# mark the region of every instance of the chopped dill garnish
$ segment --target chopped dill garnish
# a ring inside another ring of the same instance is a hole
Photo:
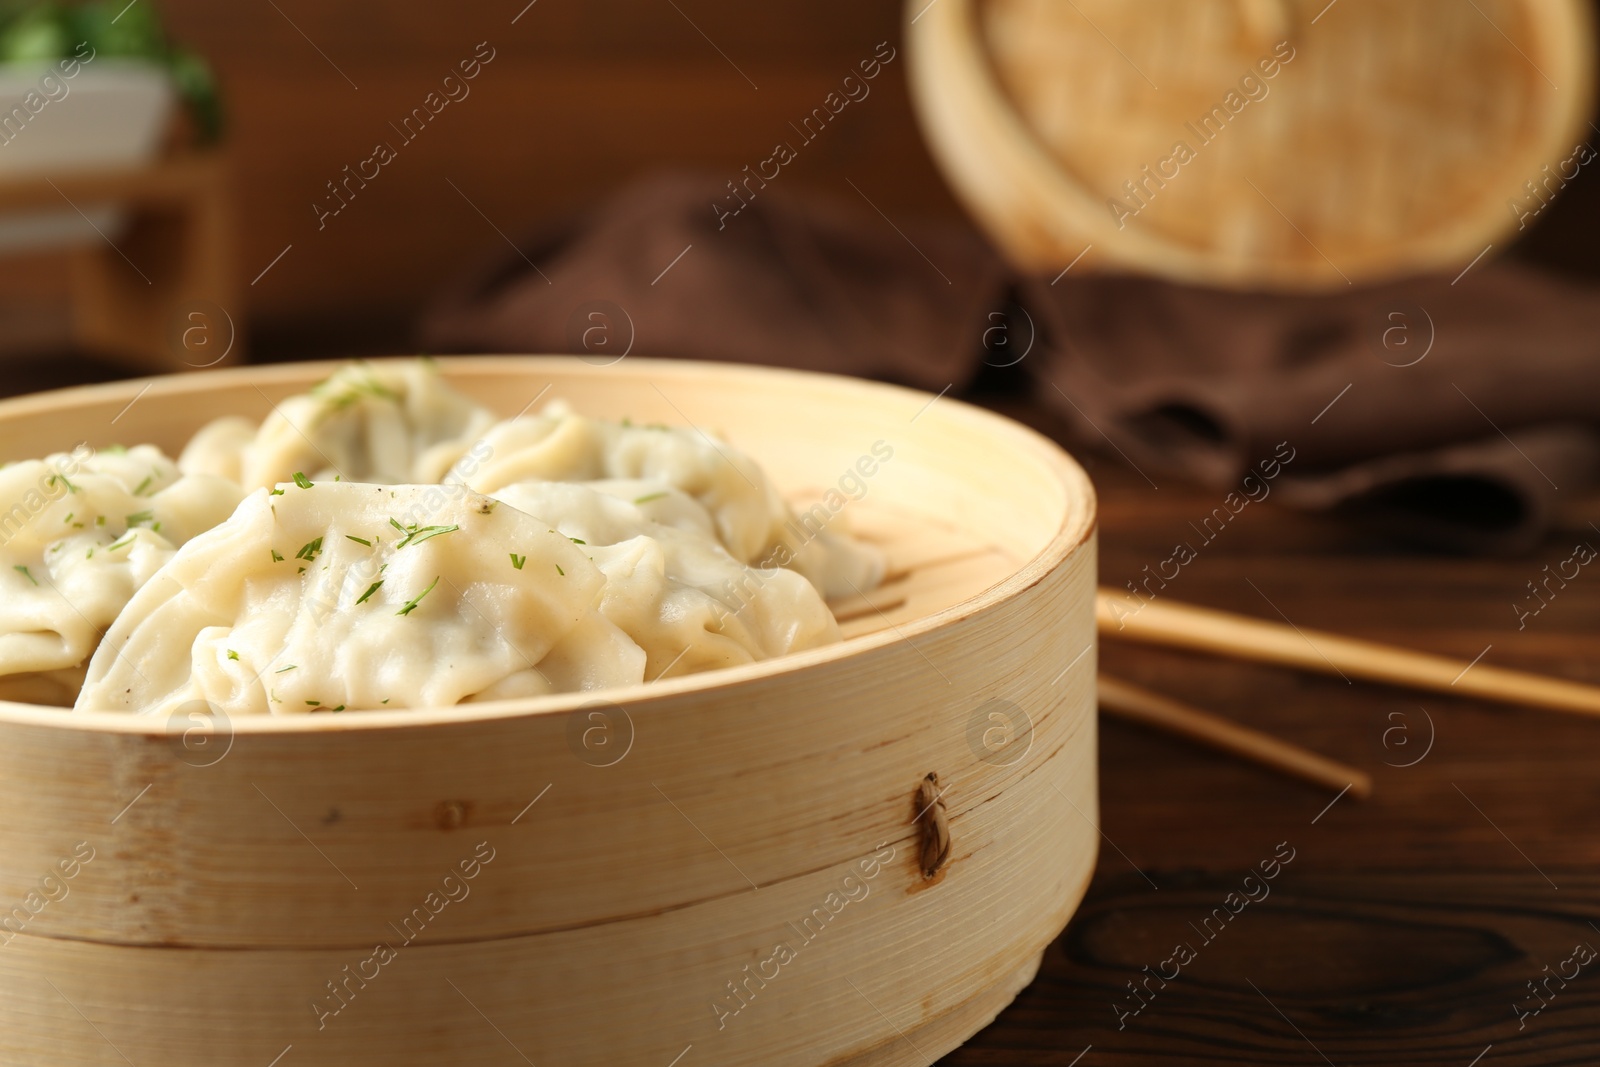
[[[569,537],[570,541],[576,544],[583,545],[587,545],[587,542],[581,539],[573,537]]]
[[[270,549],[273,562],[281,562],[286,558],[280,554],[274,549]]]
[[[526,555],[518,555],[514,553],[510,553],[510,558],[514,568],[519,571],[522,570],[526,561]]]
[[[152,522],[154,518],[153,511],[148,510],[138,512],[125,516],[125,526],[130,528],[138,525]]]
[[[559,564],[555,565],[559,575],[563,576],[566,574]]]
[[[274,672],[275,673],[283,673],[297,669],[297,665],[289,665]]]
[[[14,565],[13,569],[21,573],[33,584],[37,587],[39,584],[32,574],[27,566],[23,565]]]
[[[402,549],[412,544],[419,544],[431,538],[458,531],[459,525],[442,526],[436,525],[423,527],[413,524],[408,527],[402,527],[390,520],[393,524],[407,535],[395,546],[396,550]]]
[[[144,492],[150,485],[154,479],[155,475],[151,474],[145,478],[133,492],[133,496],[142,496]]]
[[[370,585],[366,591],[361,595],[355,603],[358,605],[366,601],[384,584],[384,580],[379,580]]]
[[[322,550],[323,544],[323,538],[319,536],[301,547],[295,558],[309,562],[313,561]]]
[[[400,616],[405,616],[414,610],[420,603],[433,589],[437,584],[440,579],[437,575],[431,584],[420,594],[415,598],[407,602],[396,614]]]
[[[312,488],[314,484],[303,472],[296,471],[293,476],[293,481],[299,488],[306,489]]]
[[[135,533],[131,530],[126,533],[124,537],[113,543],[107,547],[107,551],[115,551],[120,548],[125,547],[135,539]]]
[[[347,539],[370,548],[373,544],[370,540],[352,535],[346,535]]]
[[[237,651],[228,648],[227,653],[227,658],[231,661],[238,661],[240,657]]]
[[[669,496],[669,493],[665,491],[660,491],[636,498],[633,502],[636,505],[642,505]]]

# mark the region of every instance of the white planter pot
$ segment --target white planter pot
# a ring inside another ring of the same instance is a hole
[[[63,78],[55,64],[0,64],[0,182],[14,176],[53,175],[93,169],[132,166],[155,158],[176,101],[176,92],[163,70],[147,62],[98,57],[82,67],[74,78]],[[0,218],[0,253],[61,246],[115,239],[126,219],[114,206],[81,204],[59,211]],[[35,113],[23,104],[30,92],[35,94]]]

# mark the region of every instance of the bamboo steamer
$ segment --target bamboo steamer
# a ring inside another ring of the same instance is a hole
[[[1306,290],[1336,288],[1424,271],[1456,272],[1532,224],[1546,203],[1595,156],[1585,146],[1593,91],[1594,44],[1587,0],[935,0],[907,0],[908,53],[913,97],[933,153],[961,200],[1019,266],[1055,275],[1088,251],[1081,268],[1131,270],[1209,285]]]
[[[785,659],[608,692],[438,710],[238,720],[217,727],[0,703],[0,921],[0,1062],[75,1067],[143,1063],[199,1067],[517,1062],[570,1064],[926,1065],[983,1026],[1024,986],[1083,895],[1097,856],[1094,495],[1082,470],[1053,444],[1003,417],[895,387],[796,372],[632,359],[604,368],[565,358],[501,357],[444,361],[450,383],[507,416],[544,394],[598,415],[716,427],[753,454],[799,502],[823,497],[880,440],[894,451],[839,513],[891,555],[892,580],[857,603],[838,605],[847,641]],[[332,365],[288,365],[76,389],[0,403],[0,459],[139,440],[174,450],[204,421],[227,412],[255,417],[331,372]]]

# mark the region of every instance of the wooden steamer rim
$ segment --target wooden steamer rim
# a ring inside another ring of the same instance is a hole
[[[1057,443],[1014,421],[961,401],[941,396],[937,402],[953,418],[1010,438],[1029,458],[1079,490],[1084,509],[1069,509],[1055,538],[1013,574],[975,596],[890,630],[783,657],[701,674],[605,690],[604,697],[619,702],[723,689],[751,680],[812,668],[932,631],[952,620],[988,608],[1031,586],[1085,543],[1097,528],[1096,501],[1088,475]],[[140,398],[202,397],[221,379],[252,379],[274,403],[327,377],[349,361],[328,360],[273,366],[228,367],[202,372],[74,387],[0,401],[0,462],[30,457],[39,451],[18,450],[7,426],[14,419],[32,419],[49,426],[61,402],[80,403],[115,413]],[[593,694],[577,693],[431,709],[365,711],[347,716],[246,716],[231,720],[234,734],[308,733],[438,726],[470,721],[568,712],[580,707]],[[723,377],[747,375],[752,385],[801,390],[808,382],[822,381],[904,401],[914,413],[928,403],[926,392],[895,385],[796,370],[673,359],[648,359],[652,376],[688,383],[708,371]],[[169,736],[148,717],[115,712],[72,711],[0,700],[0,722],[156,737]],[[581,365],[571,356],[482,355],[441,359],[451,384],[478,373],[499,374],[512,360],[533,371],[546,364],[586,376],[604,377],[606,368]],[[411,362],[403,356],[363,360],[375,364]],[[61,438],[48,451],[67,451],[76,443]]]
[[[898,452],[860,505],[867,526],[909,501],[930,524],[941,515],[1004,544],[1004,569],[927,579],[934,610],[894,607],[847,624],[844,643],[783,659],[612,691],[440,710],[234,719],[227,758],[199,770],[175,756],[167,722],[0,703],[0,904],[20,900],[74,841],[91,840],[100,856],[0,951],[0,1059],[75,1067],[121,1062],[84,1017],[136,1061],[212,1067],[261,1067],[292,1042],[294,1063],[410,1066],[506,1055],[506,1039],[536,1063],[670,1062],[693,1041],[693,1061],[753,1067],[906,1067],[950,1050],[985,1024],[1025,985],[1086,891],[1099,849],[1094,685],[1095,499],[1086,474],[1052,442],[1003,417],[908,389],[792,371],[641,359],[601,368],[570,357],[482,357],[440,360],[446,380],[509,416],[549,382],[580,411],[723,428],[786,488],[808,469],[825,477],[893,425]],[[215,414],[256,415],[326,375],[335,364],[303,364],[99,386],[0,402],[0,458],[142,439],[170,449]],[[321,1029],[306,1005],[366,955],[479,840],[498,850],[464,902],[452,904]],[[871,854],[894,850],[863,896],[723,1030],[706,1007]],[[613,767],[588,766],[567,749],[574,714],[594,695],[626,706],[638,731],[629,755]],[[970,745],[973,711],[1006,696],[1033,715],[1027,759],[988,763]],[[932,771],[948,789],[932,823],[913,818]]]
[[[1487,0],[1471,5],[1425,0],[1390,6],[1385,0],[1144,0],[1147,23],[1097,0],[1062,5],[1040,0],[907,0],[905,27],[912,98],[932,152],[956,194],[1003,252],[1022,269],[1054,275],[1088,251],[1080,269],[1126,270],[1211,286],[1315,292],[1432,271],[1453,273],[1516,233],[1549,194],[1529,187],[1562,170],[1586,136],[1595,82],[1594,21],[1587,0]],[[1226,95],[1283,33],[1298,55],[1267,83],[1269,94],[1243,108],[1209,146],[1184,128]],[[1158,164],[1180,139],[1197,151],[1164,186],[1146,181],[1141,167]],[[1118,225],[1108,200],[1143,207]],[[1147,200],[1131,200],[1124,181],[1146,182]],[[1433,83],[1473,98],[1458,106]],[[1086,99],[1091,83],[1114,99]],[[1428,54],[1449,47],[1446,61]]]

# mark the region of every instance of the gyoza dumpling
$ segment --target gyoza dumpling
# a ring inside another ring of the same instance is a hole
[[[720,542],[716,526],[709,512],[700,502],[667,482],[654,479],[605,479],[579,483],[606,495],[633,504],[646,520]]]
[[[644,654],[594,610],[605,580],[584,549],[540,521],[459,486],[387,486],[339,481],[256,491],[225,524],[191,542],[127,605],[92,660],[77,708],[167,714],[189,701],[203,700],[231,715],[447,706],[475,696],[506,696],[623,684],[643,678]]]
[[[75,685],[101,634],[143,584],[165,564],[186,541],[225,520],[243,495],[238,486],[225,478],[202,474],[182,476],[175,463],[151,445],[129,449],[77,450],[0,468],[0,676],[9,679],[0,689],[7,699],[71,699]]]
[[[209,474],[224,477],[243,486],[243,454],[256,438],[258,427],[250,420],[237,416],[224,416],[210,422],[192,436],[178,457],[177,464],[183,474]]]
[[[722,545],[739,561],[763,567],[780,566],[801,572],[828,598],[866,591],[881,582],[886,567],[881,554],[834,531],[799,522],[755,460],[732,447],[695,429],[613,423],[576,414],[565,403],[553,402],[538,416],[523,416],[496,424],[473,450],[476,472],[454,476],[481,492],[492,493],[507,486],[530,481],[596,482],[621,479],[655,483],[682,491],[707,509]]]
[[[598,610],[649,655],[644,678],[651,680],[741,664],[828,644],[841,639],[837,623],[814,587],[800,574],[779,568],[755,569],[735,559],[713,538],[700,530],[675,528],[652,521],[643,511],[661,498],[635,504],[581,484],[532,482],[506,487],[495,495],[509,505],[552,524],[559,533],[581,542],[606,579]],[[682,513],[683,504],[670,509]]]
[[[802,574],[828,599],[868,591],[882,580],[886,564],[881,553],[850,538],[847,534],[825,528],[833,513],[825,507],[819,509],[826,518],[820,522],[813,514],[794,515],[785,509],[786,519],[778,530],[775,542],[749,563],[760,568],[781,567]],[[646,519],[717,540],[718,532],[709,512],[697,500],[664,481],[651,479],[608,479],[579,483],[638,506]]]
[[[228,472],[236,462],[239,479],[247,491],[289,481],[299,471],[318,481],[335,479],[391,484],[439,482],[470,445],[494,423],[493,415],[447,386],[430,363],[420,361],[395,365],[349,364],[306,393],[284,399],[248,438],[238,418],[220,419],[201,430],[183,456],[185,468]]]
[[[771,519],[784,505],[758,465],[750,457],[702,436],[664,426],[641,427],[588,418],[559,401],[549,404],[543,413],[499,422],[483,436],[488,456],[475,473],[462,479],[480,492],[491,492],[519,482],[538,481],[590,482],[605,479],[637,479],[663,483],[694,497],[712,515],[720,541],[739,559],[750,561],[770,544]]]

